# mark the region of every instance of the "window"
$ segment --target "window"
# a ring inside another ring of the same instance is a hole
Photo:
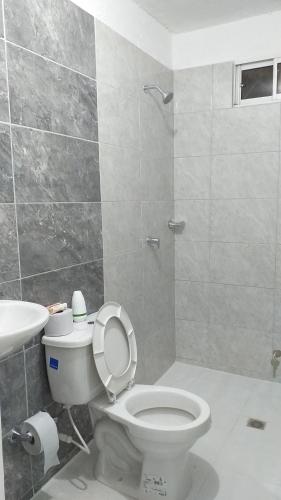
[[[281,59],[273,59],[254,63],[236,65],[235,100],[234,104],[238,105],[249,104],[254,104],[264,102],[271,102],[275,100],[281,99]]]

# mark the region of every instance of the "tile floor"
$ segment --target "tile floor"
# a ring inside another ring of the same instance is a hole
[[[176,362],[159,380],[158,384],[172,386],[192,391],[207,400],[211,407],[213,421],[211,430],[197,442],[191,451],[193,462],[193,488],[187,500],[276,500],[281,498],[281,384],[264,381]],[[93,479],[93,468],[91,460],[83,454],[79,454],[51,480],[42,489],[35,497],[38,500],[77,500],[92,499],[103,500],[124,500],[125,497],[104,486]],[[263,431],[250,428],[246,426],[249,416],[266,421],[266,427]]]

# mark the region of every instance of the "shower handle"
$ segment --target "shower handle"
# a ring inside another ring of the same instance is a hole
[[[152,248],[160,248],[160,238],[150,237],[150,236],[146,238],[146,241],[147,245],[151,247]]]

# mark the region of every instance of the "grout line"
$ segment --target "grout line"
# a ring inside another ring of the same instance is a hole
[[[39,273],[34,274],[26,276],[24,276],[20,279],[24,280],[28,280],[27,279],[43,275],[49,274],[53,272],[59,272],[61,271],[70,269],[75,268],[80,266],[84,266],[93,263],[103,262],[103,258],[98,258],[100,259],[96,259],[88,261],[87,261],[69,266],[53,269]]]
[[[275,252],[274,287],[274,295],[273,310],[272,333],[271,331],[272,337],[272,350],[277,347],[273,343],[274,333],[276,330],[275,326],[276,324],[276,292],[278,288],[277,284],[278,266],[279,237],[279,231],[280,209],[280,185],[281,173],[280,171],[281,167],[280,162],[281,164],[281,156],[279,151],[278,179],[277,177],[277,188],[276,211],[276,216],[275,239]],[[279,108],[280,117],[279,115],[279,150],[281,145],[281,105]]]
[[[15,279],[7,281],[0,282],[0,286],[5,284],[14,283],[18,282],[19,280],[19,278],[15,278]]]
[[[4,35],[5,39],[6,39],[6,43],[10,45],[26,52],[41,58],[51,63],[63,68],[90,80],[96,82],[96,78],[85,74],[68,66],[58,62],[50,58],[18,44],[7,39],[6,38],[5,31],[5,26],[4,28]]]
[[[10,97],[9,80],[8,65],[7,52],[6,29],[5,13],[4,4],[4,0],[2,0],[2,13],[3,21],[4,39],[5,57],[6,79],[7,90],[8,108],[9,121],[10,139],[10,146],[11,162],[13,185],[14,202],[15,220],[15,225],[17,242],[18,262],[19,281],[20,293],[20,297],[22,301],[22,295],[21,272],[21,264],[20,255],[19,238],[18,221],[16,203],[16,196],[15,175],[14,168],[13,145],[12,133],[11,120],[11,106]]]
[[[212,285],[219,286],[225,286],[243,288],[247,288],[263,290],[273,290],[273,292],[275,288],[274,285],[270,287],[268,286],[251,285],[245,284],[239,284],[223,282],[211,281],[201,281],[182,279],[177,279],[179,278],[175,279],[175,283],[186,283],[198,285],[205,285],[214,286]]]
[[[37,132],[42,133],[59,136],[64,137],[70,139],[82,141],[94,144],[99,144],[99,140],[94,140],[83,138],[78,136],[74,136],[53,131],[47,130],[42,129],[29,126],[15,123],[11,123],[12,127],[15,128],[20,128],[30,130]],[[6,124],[8,122],[1,122],[0,120],[0,123],[2,123]],[[99,123],[95,120],[95,124]]]
[[[17,206],[34,205],[84,205],[102,205],[100,204],[105,202],[97,201],[45,201],[41,202],[37,201],[33,201],[31,202],[17,202]],[[1,207],[2,203],[0,203]],[[8,204],[4,204],[2,205],[6,205]]]
[[[226,244],[236,245],[255,246],[264,246],[273,247],[275,243],[275,238],[274,241],[259,242],[253,241],[235,241],[219,240],[213,239],[215,240],[207,240],[201,239],[203,240],[197,240],[187,239],[179,240],[177,237],[177,241],[178,243],[181,241],[185,243],[190,243],[194,244],[199,243],[214,243],[223,245]],[[180,237],[180,234],[176,236]]]
[[[227,152],[220,153],[216,152],[216,153],[211,152],[206,154],[189,154],[185,154],[175,155],[174,158],[176,160],[192,158],[199,158],[211,156],[214,157],[223,157],[236,156],[257,155],[265,155],[269,153],[279,153],[280,149],[278,146],[278,149],[262,150],[259,151],[255,150],[251,151]]]
[[[26,401],[27,419],[29,415],[29,410],[28,393],[27,375],[26,362],[26,351],[27,350],[23,349],[23,353],[24,367],[25,385],[25,393]]]
[[[221,197],[201,198],[179,198],[175,199],[175,202],[184,202],[209,201],[221,201],[225,202],[239,200],[266,200],[276,200],[277,197],[278,199],[278,195],[274,195],[276,196],[268,197],[249,197],[251,196],[245,197],[231,197],[225,198]]]

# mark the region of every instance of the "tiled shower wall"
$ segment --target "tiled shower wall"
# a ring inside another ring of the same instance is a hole
[[[45,304],[60,300],[69,302],[73,290],[81,288],[86,295],[89,311],[96,310],[103,302],[103,260],[98,139],[95,55],[95,27],[93,18],[66,0],[4,0],[4,21],[0,10],[0,212],[1,229],[0,252],[0,299],[25,299]],[[5,473],[6,500],[17,500],[30,497],[43,481],[42,458],[30,458],[20,445],[12,447],[6,437],[12,427],[46,406],[51,414],[58,414],[61,410],[52,402],[46,378],[43,352],[39,338],[0,363],[0,392]],[[92,434],[87,408],[76,408],[76,417],[86,438]],[[74,453],[73,446],[62,445],[59,453],[63,465]],[[63,413],[59,419],[59,426],[70,432],[66,417]]]
[[[158,83],[166,90],[173,90],[173,77],[171,72],[100,22],[96,22],[96,49],[100,153],[101,191],[102,204],[105,300],[116,300],[126,307],[135,327],[138,347],[137,381],[152,383],[168,368],[175,358],[174,321],[174,236],[168,228],[168,220],[173,217],[173,104],[165,105],[156,93],[144,94],[143,84]],[[147,236],[160,237],[160,249],[149,248],[146,243]]]
[[[281,216],[279,207],[281,198],[279,174],[280,160],[280,103],[245,106],[232,108],[233,63],[226,63],[175,72],[175,217],[186,221],[185,232],[176,236],[175,253],[176,293],[176,324],[177,356],[192,362],[219,369],[266,378],[272,378],[271,356],[273,348],[281,348]]]
[[[151,383],[162,374],[175,358],[174,324],[174,238],[166,224],[173,214],[173,110],[171,105],[165,107],[157,96],[143,94],[142,85],[157,82],[172,91],[172,73],[100,23],[96,23],[96,43],[94,19],[67,0],[5,0],[4,17],[1,21],[0,58],[0,210],[2,237],[0,244],[0,298],[29,300],[45,304],[60,300],[70,302],[72,290],[81,288],[85,295],[89,311],[96,310],[105,300],[117,300],[125,305],[135,326],[138,344],[138,381]],[[54,471],[44,478],[42,457],[29,457],[20,446],[10,447],[7,437],[11,428],[45,407],[54,416],[59,416],[59,429],[71,433],[65,412],[51,400],[45,370],[44,354],[39,337],[16,353],[0,361],[0,384],[6,500],[19,500],[30,497]],[[87,408],[74,409],[81,431],[89,439],[92,431]],[[75,451],[72,446],[61,444],[59,454],[62,465],[72,457]],[[152,250],[144,244],[148,235],[160,237],[160,250]]]

